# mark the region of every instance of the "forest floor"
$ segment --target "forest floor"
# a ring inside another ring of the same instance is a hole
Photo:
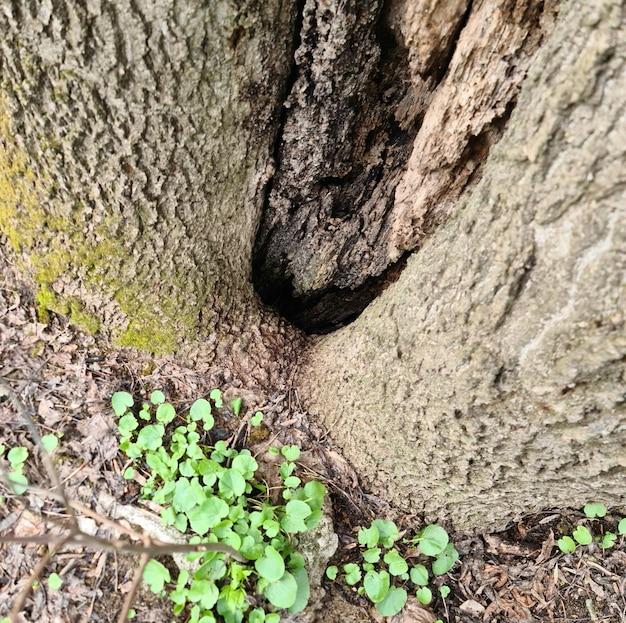
[[[7,382],[36,419],[41,434],[63,434],[53,457],[67,496],[93,512],[81,515],[81,528],[106,540],[119,538],[115,523],[97,520],[107,514],[102,500],[110,495],[119,505],[141,505],[131,484],[122,477],[126,460],[118,449],[117,428],[109,400],[114,391],[124,390],[145,399],[153,389],[162,389],[173,406],[183,409],[215,387],[244,397],[244,407],[264,410],[270,435],[314,453],[325,467],[325,482],[331,493],[340,547],[332,562],[340,566],[354,559],[357,529],[381,513],[390,513],[383,502],[364,492],[349,466],[331,446],[324,432],[314,425],[301,410],[293,387],[266,399],[266,404],[254,404],[255,396],[232,381],[225,386],[223,378],[189,369],[172,359],[154,358],[127,350],[102,349],[97,342],[53,317],[46,325],[39,321],[29,296],[5,278],[3,284],[0,279],[0,378]],[[587,520],[580,509],[551,509],[529,516],[496,534],[451,535],[461,558],[449,574],[441,578],[452,590],[446,601],[436,597],[430,610],[408,608],[393,619],[394,623],[432,622],[437,617],[446,623],[472,623],[496,621],[626,622],[626,543],[622,535],[611,549],[602,550],[598,544],[579,546],[573,554],[562,554],[554,541],[583,523],[598,534],[615,529],[618,518],[609,514],[602,520]],[[74,546],[57,552],[39,573],[34,589],[27,595],[19,619],[42,623],[115,622],[133,582],[138,557]],[[32,491],[16,499],[0,483],[0,537],[17,537],[31,542],[0,542],[0,622],[46,553],[46,544],[58,537],[63,508],[55,518],[55,504]],[[315,621],[378,621],[369,604],[346,584],[324,580],[326,605]],[[21,445],[37,456],[26,425],[9,400],[0,397],[0,444],[6,446],[0,459],[6,470],[8,449]],[[163,623],[174,620],[170,602],[140,587],[133,604],[137,623]],[[49,490],[49,474],[37,460],[27,470],[29,481]],[[394,517],[400,528],[419,527],[418,518]],[[63,581],[59,590],[50,589],[46,580],[54,571]]]

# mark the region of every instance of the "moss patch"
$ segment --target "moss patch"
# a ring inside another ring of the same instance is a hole
[[[154,283],[154,276],[144,278],[135,271],[127,249],[116,234],[116,223],[107,215],[97,228],[92,228],[84,221],[85,207],[79,199],[71,203],[70,214],[60,215],[54,208],[61,199],[49,200],[54,183],[46,183],[29,167],[27,158],[11,138],[7,101],[0,97],[0,234],[5,236],[23,272],[31,277],[35,284],[38,313],[41,320],[47,322],[51,312],[67,317],[73,325],[92,334],[100,330],[99,306],[114,300],[122,313],[107,330],[114,343],[161,354],[175,352],[180,340],[195,335],[198,323],[197,307],[188,303],[185,288],[188,276],[164,275],[164,283]],[[72,295],[62,293],[67,285],[71,284]],[[85,294],[85,301],[81,300],[81,289]]]

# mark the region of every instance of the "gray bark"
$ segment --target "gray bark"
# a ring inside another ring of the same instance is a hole
[[[626,252],[626,27],[623,3],[609,0],[568,2],[561,10],[555,32],[535,60],[502,141],[491,151],[481,182],[461,201],[452,217],[410,259],[398,282],[373,302],[356,322],[316,342],[297,382],[309,408],[320,417],[373,492],[407,510],[461,529],[499,527],[529,511],[549,507],[580,506],[594,499],[612,506],[626,506]]]
[[[272,171],[272,154],[291,60],[296,10],[293,2],[158,2],[2,1],[0,8],[0,111],[4,117],[2,173],[5,189],[0,228],[19,257],[22,268],[35,280],[40,307],[70,314],[75,322],[98,327],[115,342],[160,352],[179,350],[192,342],[206,363],[222,351],[267,381],[265,362],[275,361],[294,337],[283,338],[279,322],[260,308],[250,280],[252,244],[260,218],[265,187]]]

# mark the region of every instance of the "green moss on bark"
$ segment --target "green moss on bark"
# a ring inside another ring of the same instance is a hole
[[[122,241],[114,235],[115,225],[109,217],[89,235],[85,235],[84,207],[79,201],[75,202],[71,218],[61,217],[45,208],[53,185],[45,183],[29,166],[26,158],[11,137],[6,103],[0,97],[0,234],[5,237],[23,272],[34,281],[39,318],[47,323],[51,312],[67,317],[72,324],[93,335],[102,329],[99,308],[114,300],[126,321],[118,320],[115,326],[104,327],[114,343],[161,354],[174,352],[181,340],[195,334],[199,314],[187,302],[183,277],[174,287],[166,274],[158,284],[139,279],[125,281],[120,275],[119,267],[128,260],[129,254]],[[63,292],[70,283],[71,295]]]

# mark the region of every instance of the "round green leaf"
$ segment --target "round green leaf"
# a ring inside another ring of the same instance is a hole
[[[287,446],[283,446],[281,450],[282,455],[284,456],[287,461],[296,461],[300,456],[300,448],[296,445],[291,445]]]
[[[51,573],[49,577],[48,578],[48,585],[51,590],[57,590],[61,587],[62,583],[61,579],[57,573]]]
[[[240,454],[233,458],[231,465],[231,468],[240,473],[246,480],[252,478],[258,467],[258,463],[251,455],[245,454]]]
[[[7,455],[7,459],[8,459],[12,466],[18,465],[24,463],[28,457],[28,451],[26,447],[21,446],[17,446],[10,449]]]
[[[159,390],[156,390],[151,393],[150,398],[150,402],[154,405],[158,405],[165,402],[165,396],[163,392]]]
[[[373,571],[368,571],[365,576],[363,584],[366,594],[373,603],[378,603],[382,601],[388,593],[390,586],[390,574],[383,570],[379,572]]]
[[[171,580],[169,571],[163,564],[151,558],[146,565],[143,572],[143,578],[153,593],[159,593],[163,590],[165,583]]]
[[[371,563],[375,563],[380,560],[381,550],[379,547],[375,547],[368,549],[363,552],[363,558],[366,562]]]
[[[382,547],[389,548],[393,547],[393,543],[399,538],[399,532],[397,527],[394,522],[380,519],[377,519],[372,522],[372,526],[374,526],[378,529],[379,535],[379,543],[384,546]]]
[[[601,543],[601,548],[606,549],[611,548],[615,543],[617,539],[617,535],[611,532],[606,532],[603,537]]]
[[[430,604],[432,600],[432,591],[427,587],[421,587],[416,593],[417,600],[424,605]]]
[[[601,518],[605,516],[607,511],[605,505],[600,503],[589,503],[584,506],[584,512],[588,518]]]
[[[28,481],[26,477],[22,474],[18,472],[10,472],[7,474],[7,478],[11,483],[11,487],[16,495],[21,495],[26,491],[28,487]]]
[[[425,555],[434,557],[439,555],[446,547],[448,545],[449,539],[447,532],[442,527],[435,524],[432,524],[425,527],[418,535],[418,539],[420,551]]]
[[[278,582],[270,583],[265,589],[263,594],[276,608],[283,609],[289,609],[295,604],[298,594],[298,585],[296,580],[291,573],[285,572]]]
[[[343,566],[343,570],[346,575],[345,580],[348,585],[354,585],[360,581],[362,576],[360,567],[354,563],[349,563]]]
[[[326,570],[326,575],[328,579],[332,580],[336,579],[337,576],[339,571],[337,566],[333,565],[330,565]]]
[[[397,550],[393,549],[385,554],[384,558],[384,562],[388,565],[389,569],[389,573],[394,576],[400,576],[408,571],[408,565],[404,558],[402,558]]]
[[[382,616],[393,616],[399,613],[405,605],[407,600],[407,593],[405,589],[396,587],[391,587],[383,599],[383,600],[376,604],[376,608]]]
[[[626,534],[626,517],[622,518],[618,524],[618,532],[621,536],[622,535]]]
[[[214,419],[212,415],[212,411],[210,402],[202,398],[195,401],[192,405],[190,409],[190,418],[194,421],[202,420],[213,425]]]
[[[162,424],[152,424],[144,427],[139,431],[136,442],[139,447],[148,450],[155,450],[162,445],[162,439],[164,432],[164,428]]]
[[[228,469],[219,476],[219,490],[226,498],[235,498],[244,494],[246,486],[246,482],[241,473],[234,469]]]
[[[215,495],[205,499],[199,504],[188,510],[186,514],[189,520],[190,526],[193,531],[202,536],[228,516],[229,510],[228,504],[223,500]]]
[[[439,587],[439,591],[443,599],[447,598],[451,591],[450,587],[446,585],[443,585]]]
[[[292,614],[300,612],[305,609],[308,603],[310,595],[310,587],[307,572],[303,567],[292,569],[291,572],[297,583],[297,589],[296,598],[293,604],[289,608],[289,613]]]
[[[570,553],[574,552],[576,548],[576,544],[572,538],[568,536],[564,536],[557,541],[557,545],[563,553]]]
[[[54,434],[48,434],[41,437],[41,443],[45,451],[50,452],[54,450],[58,445],[58,437]]]
[[[379,539],[379,535],[378,528],[373,525],[368,528],[361,528],[358,532],[357,537],[359,544],[367,546],[370,549],[374,547],[378,544]]]
[[[263,419],[263,413],[259,411],[257,411],[250,419],[250,421],[251,425],[255,427],[260,425]]]
[[[134,402],[133,398],[129,393],[125,392],[117,392],[112,395],[111,401],[112,407],[115,413],[118,417],[123,415],[127,410],[129,408],[133,406]]]
[[[448,572],[455,564],[459,557],[458,553],[452,544],[449,542],[444,551],[439,554],[432,565],[432,571],[434,575],[442,575]]]
[[[265,548],[263,555],[255,561],[255,568],[260,576],[271,582],[276,582],[282,578],[285,571],[285,564],[282,557],[275,548],[270,545]],[[288,606],[278,606],[281,607],[290,607],[295,599],[295,591],[294,594],[294,599],[290,602]],[[295,578],[293,581],[295,586]],[[297,589],[297,584],[295,588]]]
[[[156,419],[163,424],[167,424],[173,421],[176,416],[176,413],[174,408],[171,404],[167,403],[161,403],[157,408],[156,415]]]
[[[572,533],[573,538],[581,545],[586,545],[591,544],[593,540],[592,536],[587,528],[583,526],[578,526]]]
[[[418,564],[411,568],[410,573],[410,578],[413,583],[419,586],[426,586],[428,583],[428,570],[424,565]]]

